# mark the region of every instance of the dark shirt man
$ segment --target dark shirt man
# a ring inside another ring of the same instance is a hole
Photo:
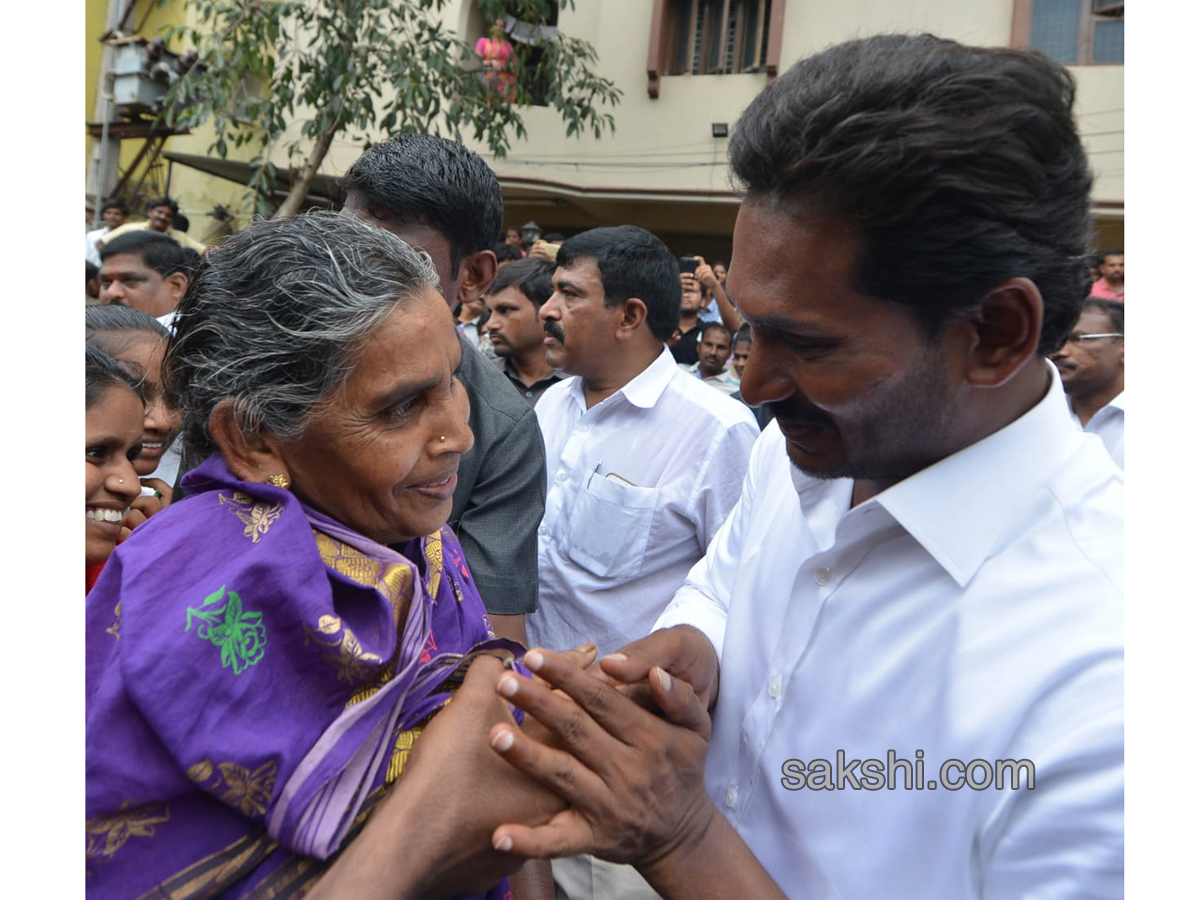
[[[531,257],[510,263],[502,268],[485,293],[483,300],[491,314],[482,330],[491,343],[502,371],[530,406],[534,406],[547,388],[561,379],[561,375],[550,367],[546,359],[545,334],[539,316],[540,309],[553,292],[552,280],[555,264],[545,259]]]
[[[701,314],[709,304],[707,288],[691,273],[680,273],[682,297],[680,308],[679,325],[676,330],[679,337],[668,346],[676,362],[685,365],[695,365],[699,358],[699,348],[702,324]]]
[[[545,506],[545,452],[534,413],[499,370],[460,335],[463,356],[458,375],[471,399],[470,424],[476,444],[461,460],[450,523],[457,534],[498,635],[524,641],[524,616],[537,608],[537,528]],[[497,274],[497,262],[491,246],[503,223],[503,201],[497,178],[481,158],[458,142],[427,135],[404,135],[373,145],[350,167],[342,182],[345,209],[356,217],[388,231],[429,254],[438,273],[441,291],[452,309],[478,299]]]

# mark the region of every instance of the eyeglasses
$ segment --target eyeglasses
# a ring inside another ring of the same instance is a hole
[[[1089,334],[1072,334],[1068,336],[1067,341],[1074,344],[1082,344],[1088,341],[1106,338],[1119,338],[1123,339],[1124,335],[1120,333],[1093,333]]]

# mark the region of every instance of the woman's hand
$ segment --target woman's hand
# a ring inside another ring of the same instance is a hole
[[[517,731],[508,705],[493,688],[504,669],[498,659],[482,655],[473,662],[459,691],[425,728],[394,787],[372,815],[361,833],[346,849],[309,895],[311,899],[353,897],[365,900],[387,897],[452,896],[486,891],[502,877],[519,869],[523,859],[494,850],[491,841],[492,832],[501,822],[512,821],[533,825],[545,823],[566,804],[531,778],[511,768],[488,747],[489,730],[500,722]]]

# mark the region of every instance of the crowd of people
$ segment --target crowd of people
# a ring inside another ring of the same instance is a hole
[[[675,255],[657,235],[629,223],[523,244],[519,230],[504,231],[501,187],[484,160],[458,142],[420,134],[373,144],[344,174],[341,210],[259,221],[208,248],[181,241],[175,201],[153,200],[140,224],[115,200],[87,239],[86,476],[87,881],[89,896],[622,898],[759,897],[1117,897],[1123,893],[1123,253],[1105,250],[1089,277],[1091,175],[1071,114],[1073,82],[1066,69],[1034,53],[969,47],[925,35],[856,39],[800,61],[749,105],[730,138],[730,165],[744,192],[728,263]],[[871,764],[887,759],[887,792],[866,786]]]

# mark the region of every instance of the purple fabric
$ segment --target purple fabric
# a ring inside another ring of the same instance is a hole
[[[297,856],[324,859],[339,850],[368,798],[383,785],[397,734],[421,723],[450,697],[445,683],[466,653],[481,644],[520,657],[523,647],[492,639],[490,623],[451,529],[405,545],[402,556],[307,508],[287,490],[240,482],[216,456],[186,476],[190,497],[154,516],[116,550],[87,599],[86,629],[88,895],[134,898],[155,890],[171,896],[245,896],[259,889],[283,897]],[[404,596],[411,600],[399,630],[397,613]],[[350,698],[379,681],[385,681],[371,696]],[[506,881],[486,896],[506,897]]]

